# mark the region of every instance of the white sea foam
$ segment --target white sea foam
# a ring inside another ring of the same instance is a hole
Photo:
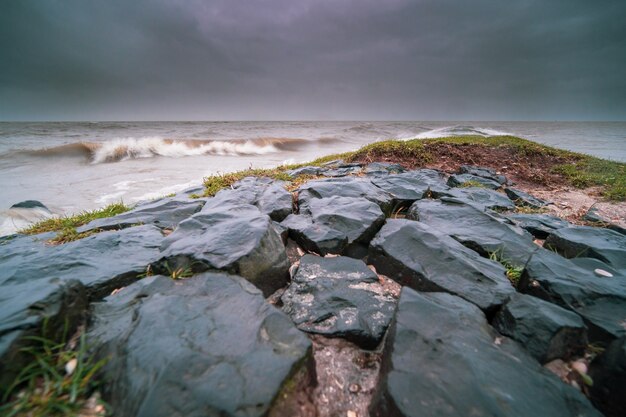
[[[458,126],[451,126],[434,129],[424,132],[423,132],[411,137],[402,138],[401,140],[424,139],[439,138],[453,136],[459,136],[476,135],[486,137],[494,136],[511,135],[509,133],[488,128],[456,125]]]

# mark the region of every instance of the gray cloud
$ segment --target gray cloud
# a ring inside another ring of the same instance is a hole
[[[0,17],[0,120],[47,120],[192,119],[211,120],[230,119],[490,119],[513,120],[538,119],[626,120],[626,4],[621,0],[567,0],[506,2],[495,0],[454,1],[448,0],[323,0],[189,1],[5,0]]]

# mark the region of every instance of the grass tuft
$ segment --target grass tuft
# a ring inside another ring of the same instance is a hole
[[[524,269],[523,267],[514,265],[502,257],[501,251],[497,251],[489,254],[489,259],[498,262],[504,266],[506,276],[514,287],[517,288]]]

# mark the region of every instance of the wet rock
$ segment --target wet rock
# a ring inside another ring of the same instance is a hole
[[[322,255],[330,253],[339,254],[349,251],[356,250],[358,246],[366,247],[369,242],[384,223],[385,216],[378,205],[363,198],[359,199],[333,196],[328,198],[316,198],[309,200],[307,204],[300,209],[301,215],[292,215],[282,222],[283,226],[289,229],[290,236],[304,248]]]
[[[445,234],[425,224],[409,220],[397,219],[388,221],[371,243],[368,262],[376,267],[377,271],[395,280],[401,284],[420,291],[442,291],[457,295],[475,304],[484,311],[492,311],[505,302],[515,291],[506,277],[504,268],[498,263],[481,257],[475,252],[465,247]]]
[[[172,198],[164,198],[151,202],[144,203],[127,212],[111,217],[94,220],[83,226],[76,229],[80,233],[97,229],[104,230],[120,229],[143,224],[153,224],[161,228],[174,228],[183,220],[200,211],[205,203],[205,200],[195,199],[197,200],[182,199],[174,197]]]
[[[432,192],[443,192],[449,189],[444,180],[441,172],[429,169],[423,169],[415,171],[411,171],[400,174],[373,178],[372,181],[375,185],[393,196],[393,202],[394,206],[407,206],[415,201],[426,197]]]
[[[84,286],[77,280],[40,279],[34,282],[29,281],[0,286],[0,345],[0,396],[12,383],[23,368],[34,360],[31,355],[22,350],[32,343],[31,337],[45,337],[49,339],[61,342],[64,330],[72,332],[83,316],[87,308],[87,298]]]
[[[116,415],[153,417],[179,415],[184,416],[265,416],[290,379],[301,367],[310,365],[311,346],[305,335],[296,329],[287,316],[266,302],[258,290],[241,278],[223,274],[205,273],[178,282],[162,276],[147,278],[95,305],[94,318],[87,338],[96,358],[108,358],[102,373],[104,399],[111,405]]]
[[[593,385],[590,389],[590,394],[593,404],[608,417],[621,417],[626,415],[626,337],[623,337],[611,343],[603,354],[591,363],[589,374],[593,381]]]
[[[486,188],[495,190],[500,188],[503,185],[499,182],[491,179],[469,174],[455,174],[450,176],[446,184],[451,187],[462,187],[466,184],[471,183],[477,183]]]
[[[287,283],[289,263],[279,233],[275,230],[269,216],[262,214],[255,206],[240,204],[209,210],[203,209],[203,211],[180,223],[177,229],[163,240],[162,257],[156,266],[158,270],[165,272],[169,269],[190,269],[195,272],[207,270],[222,270],[243,276],[263,291],[266,297]]]
[[[360,165],[354,166],[343,166],[333,169],[328,170],[323,172],[322,175],[329,177],[342,177],[359,173],[362,169]]]
[[[442,202],[434,200],[420,200],[412,205],[407,214],[407,218],[417,220],[443,232],[468,247],[487,257],[494,253],[500,258],[519,266],[523,266],[532,253],[539,249],[533,242],[532,236],[520,228],[507,224],[503,219],[484,212],[477,208],[467,204],[461,204],[453,202]]]
[[[49,210],[44,204],[39,201],[35,200],[27,200],[11,205],[10,209],[20,208],[25,209],[31,209],[35,208],[44,209],[48,211],[49,213]]]
[[[505,191],[508,197],[518,205],[522,206],[526,206],[539,209],[551,203],[537,198],[523,191],[517,189],[511,188],[506,188]]]
[[[176,192],[176,197],[180,198],[183,197],[189,198],[193,195],[197,196],[202,195],[205,189],[203,185],[196,185],[198,186],[193,186],[185,189],[177,193]]]
[[[321,175],[329,169],[321,167],[313,166],[306,166],[304,167],[298,168],[291,170],[285,171],[288,175],[294,178],[302,175],[313,176],[317,176]]]
[[[374,185],[370,179],[355,177],[345,177],[323,180],[316,180],[310,181],[299,188],[298,193],[298,204],[301,211],[307,207],[313,199],[327,198],[335,196],[348,197],[363,199],[363,198],[378,204],[384,213],[390,213],[393,206],[393,200],[392,196]]]
[[[379,388],[371,407],[371,415],[376,417],[411,416],[517,416],[521,417],[536,416],[601,416],[581,393],[561,381],[543,368],[514,341],[498,336],[489,326],[481,311],[473,305],[455,296],[439,293],[424,295],[404,287],[399,303],[396,316],[389,330],[385,345]]]
[[[515,206],[511,200],[503,194],[490,189],[479,187],[467,187],[465,188],[452,188],[446,191],[434,193],[434,197],[439,198],[444,201],[450,198],[452,198],[466,204],[472,205],[484,211],[485,209],[498,210],[511,210],[515,208]]]
[[[364,174],[370,176],[376,176],[392,174],[398,174],[406,172],[406,169],[402,165],[394,163],[374,162],[365,166],[363,170]]]
[[[385,294],[376,274],[361,261],[345,257],[323,258],[311,255],[305,255],[300,259],[300,264],[291,284],[282,297],[283,309],[291,318],[300,330],[346,339],[366,349],[373,349],[381,342],[395,309],[395,299],[389,295]]]
[[[506,216],[513,221],[517,225],[530,233],[535,237],[539,239],[544,239],[551,233],[556,230],[570,226],[570,223],[558,217],[545,214],[511,214]]]
[[[499,174],[494,170],[490,168],[484,167],[475,166],[467,165],[462,165],[459,170],[459,174],[468,174],[484,178],[495,181],[501,184],[506,184],[507,180],[505,176]]]
[[[606,227],[619,233],[626,235],[626,229],[616,224],[613,224],[610,219],[603,217],[599,212],[597,208],[591,207],[583,217],[582,219],[589,222],[594,223],[598,223],[598,225],[602,227]]]
[[[53,280],[61,282],[72,280],[78,280],[84,285],[90,298],[99,298],[115,289],[133,282],[137,276],[146,272],[146,267],[159,258],[159,248],[163,239],[160,229],[152,225],[144,225],[117,231],[102,232],[76,241],[60,245],[48,245],[31,237],[19,239],[2,246],[0,253],[0,286],[30,283],[34,288],[43,282]]]
[[[532,296],[521,294],[514,294],[498,313],[495,317],[493,325],[500,333],[517,341],[534,357],[542,364],[558,358],[567,360],[572,356],[583,354],[587,345],[586,328],[582,320],[577,314],[553,304]]]
[[[564,228],[556,230],[549,235],[544,244],[544,247],[557,251],[564,256],[568,258],[587,257],[595,258],[615,268],[626,270],[626,236],[609,229],[585,226],[575,226],[577,227]]]
[[[542,249],[532,256],[525,267],[518,285],[519,290],[553,303],[576,313],[582,317],[587,325],[589,330],[588,336],[591,342],[615,339],[626,335],[626,277],[616,271],[614,278],[605,278],[597,276],[593,270],[598,268],[599,260],[580,258],[574,262],[550,251]]]

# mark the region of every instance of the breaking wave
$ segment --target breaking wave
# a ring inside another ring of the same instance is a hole
[[[332,138],[323,138],[315,141],[293,138],[266,138],[227,140],[171,139],[165,139],[158,137],[143,137],[141,138],[125,138],[115,139],[105,142],[81,142],[31,151],[22,151],[32,156],[43,157],[84,157],[94,164],[116,162],[132,159],[158,157],[176,157],[207,155],[220,155],[224,156],[233,155],[260,155],[283,151],[297,150],[304,146],[314,143],[326,143],[337,140]]]
[[[459,136],[476,135],[486,137],[495,136],[510,135],[510,133],[500,131],[488,128],[480,128],[472,126],[465,126],[460,125],[454,126],[444,127],[430,130],[402,140],[420,139],[443,138],[441,137]]]

